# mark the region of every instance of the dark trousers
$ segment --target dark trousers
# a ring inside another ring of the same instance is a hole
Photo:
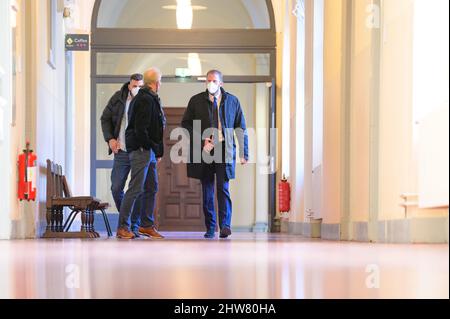
[[[215,195],[214,182],[216,182],[217,193],[219,213],[219,223],[220,229],[226,228],[231,228],[232,210],[232,203],[229,188],[229,181],[226,176],[225,163],[214,163],[208,165],[208,172],[202,180],[203,209],[205,217],[205,224],[207,231],[215,231],[217,223],[216,220]]]
[[[158,190],[158,180],[156,163],[152,161],[152,156],[151,151],[143,150],[138,150],[130,153],[131,178],[128,189],[123,199],[120,209],[118,228],[130,229],[130,214],[131,216],[131,226],[135,229],[140,226],[147,228],[154,225],[154,214],[156,194]],[[140,205],[140,211],[135,210],[135,205]]]
[[[120,151],[118,152],[120,153],[114,154],[114,158],[113,167],[111,175],[111,190],[114,201],[118,212],[120,212],[120,208],[124,197],[124,190],[125,186],[129,173],[131,169],[131,164],[128,152]],[[142,200],[142,196],[136,199],[135,204],[132,211],[131,218],[131,230],[137,230],[141,214]]]

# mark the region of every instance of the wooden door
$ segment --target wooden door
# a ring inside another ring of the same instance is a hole
[[[170,140],[170,134],[172,130],[179,127],[185,110],[185,108],[164,108],[167,120],[167,126],[164,134],[165,154],[162,161],[158,164],[159,186],[157,212],[158,229],[165,231],[204,231],[204,216],[202,210],[202,201],[201,184],[199,180],[190,179],[187,177],[186,164],[173,164],[170,158],[171,147],[179,141]]]

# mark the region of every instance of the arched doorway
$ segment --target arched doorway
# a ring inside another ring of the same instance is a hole
[[[239,97],[244,107],[249,127],[265,128],[265,134],[257,133],[253,146],[255,159],[261,154],[276,154],[275,136],[269,136],[269,128],[275,128],[275,71],[276,51],[275,24],[271,0],[151,0],[97,0],[94,6],[92,22],[91,91],[91,194],[106,199],[112,203],[109,178],[112,165],[112,157],[108,157],[99,122],[101,113],[111,95],[128,79],[130,74],[143,71],[151,66],[158,66],[164,74],[161,95],[169,122],[167,136],[178,125],[179,119],[191,96],[204,90],[204,74],[209,68],[221,69],[225,75],[226,89]],[[182,166],[175,166],[167,160],[160,169],[160,187],[157,216],[161,230],[203,230],[202,214],[200,204],[200,185],[195,181],[187,180]],[[241,225],[242,230],[270,229],[275,215],[275,173],[273,167],[275,161],[274,156],[269,161],[269,174],[261,171],[256,163],[248,169],[237,170],[237,182],[232,187],[234,206],[233,224]]]

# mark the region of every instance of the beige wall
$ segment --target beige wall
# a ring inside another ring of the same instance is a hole
[[[74,137],[75,141],[74,158],[74,176],[76,176],[72,183],[73,193],[86,195],[90,193],[90,160],[91,128],[90,122],[91,114],[91,85],[90,81],[91,67],[91,59],[90,52],[73,52],[73,62],[75,90],[74,95],[75,110]],[[92,12],[95,0],[76,0],[75,4],[72,30],[68,30],[68,32],[77,33],[90,33]]]
[[[291,210],[289,220],[291,222],[298,222],[302,221],[302,216],[304,209],[304,180],[303,176],[304,170],[304,158],[301,156],[304,145],[304,126],[299,124],[304,121],[304,111],[303,106],[297,107],[297,99],[304,95],[302,93],[303,88],[300,87],[302,84],[300,79],[297,80],[297,68],[301,65],[297,58],[297,53],[299,49],[297,45],[297,18],[291,12],[295,1],[289,0],[287,4],[285,19],[289,21],[289,35],[287,39],[289,40],[289,50],[290,60],[288,69],[283,68],[282,72],[286,72],[289,76],[285,79],[289,79],[289,83],[283,83],[283,85],[289,85],[289,89],[287,93],[289,94],[289,103],[284,103],[283,107],[288,105],[290,112],[290,126],[289,130],[290,136],[289,141],[290,153],[290,169],[289,167],[290,174],[289,178],[291,185]],[[284,99],[286,96],[282,96]]]
[[[2,156],[0,159],[0,178],[3,182],[0,185],[0,239],[6,239],[10,238],[11,228],[11,200],[15,188],[11,187],[14,174],[11,174],[15,161],[11,160],[10,125],[11,127],[11,76],[12,72],[11,67],[11,33],[9,32],[10,18],[10,8],[8,2],[2,1],[0,4],[0,19],[3,25],[0,31],[0,41],[3,46],[0,52],[0,143],[0,152]]]
[[[65,147],[72,147],[65,144],[65,76],[64,43],[61,39],[64,35],[63,26],[62,15],[58,13],[56,23],[56,30],[55,57],[56,69],[52,69],[47,62],[48,58],[47,47],[42,43],[47,43],[47,21],[48,13],[47,2],[43,1],[37,1],[32,4],[30,8],[32,14],[36,19],[35,23],[32,27],[31,34],[37,40],[36,44],[32,46],[31,50],[36,58],[34,65],[35,69],[30,71],[33,75],[34,87],[36,88],[35,96],[31,98],[30,108],[35,110],[35,121],[36,125],[35,138],[35,146],[38,158],[39,173],[38,176],[38,206],[39,204],[38,218],[39,226],[36,231],[36,235],[40,235],[44,230],[45,221],[46,203],[46,160],[50,159],[64,166],[65,162]]]
[[[18,68],[16,71],[16,116],[14,125],[11,128],[11,147],[10,160],[12,164],[12,177],[10,181],[10,188],[11,192],[10,196],[11,208],[10,208],[12,224],[12,228],[11,237],[30,237],[34,236],[35,230],[35,221],[31,212],[35,211],[35,202],[19,202],[17,199],[17,187],[18,173],[17,166],[13,165],[17,162],[17,155],[20,154],[25,147],[27,139],[30,141],[32,149],[36,151],[36,146],[33,131],[35,125],[30,126],[33,113],[26,112],[31,102],[24,89],[29,87],[22,84],[31,81],[27,77],[29,67],[26,62],[26,53],[29,46],[27,39],[26,9],[24,1],[17,1],[18,5],[16,35],[16,59],[18,59]]]
[[[369,239],[376,239],[376,222],[386,220],[399,220],[417,217],[448,217],[448,208],[440,209],[424,209],[410,208],[406,217],[404,208],[400,206],[401,200],[400,195],[405,193],[418,194],[418,173],[417,144],[414,134],[412,78],[414,74],[413,65],[413,24],[414,0],[394,1],[383,1],[381,16],[381,30],[368,28],[368,15],[366,8],[372,1],[359,1],[347,2],[333,1],[325,1],[325,42],[324,135],[324,223],[340,223],[342,238],[355,239],[356,235],[352,230],[353,224],[359,222],[368,223],[369,227],[375,227],[369,235]],[[350,33],[345,33],[344,22],[349,24]]]
[[[417,144],[414,138],[413,81],[413,36],[414,0],[404,0],[402,1],[384,1],[383,14],[385,28],[381,51],[381,58],[380,127],[380,168],[379,175],[380,187],[379,192],[380,196],[379,201],[380,205],[379,220],[401,219],[405,218],[405,210],[398,205],[402,201],[399,196],[405,193],[418,194],[418,173]],[[408,217],[439,217],[448,216],[448,208],[434,209],[423,209],[413,208],[409,210]]]
[[[255,222],[255,202],[256,196],[255,192],[256,186],[255,182],[256,174],[256,164],[250,164],[245,166],[239,165],[239,159],[236,168],[236,179],[230,182],[230,190],[233,207],[232,226],[247,229],[251,229]],[[249,127],[254,127],[255,123],[256,109],[255,105],[256,97],[256,91],[254,85],[241,85],[229,84],[225,86],[232,94],[243,97],[240,101]],[[254,139],[250,139],[249,142],[250,155],[250,160],[255,158],[256,154],[256,144]]]
[[[73,52],[74,63],[75,103],[75,126],[74,169],[74,178],[72,182],[73,194],[90,194],[90,152],[91,136],[90,113],[91,109],[90,86],[90,54],[86,52]]]
[[[379,219],[399,219],[404,217],[404,210],[399,205],[401,193],[414,193],[414,182],[417,172],[412,166],[412,126],[413,122],[412,113],[412,53],[413,1],[409,0],[394,2],[385,0],[383,10],[385,35],[383,39],[381,56],[380,103],[380,148],[379,157],[380,163],[379,178],[380,210]]]
[[[342,193],[344,190],[341,183],[343,176],[343,160],[342,156],[343,148],[343,130],[341,122],[343,106],[341,102],[343,91],[342,75],[343,69],[342,61],[343,39],[342,35],[344,26],[342,14],[344,1],[340,0],[325,0],[324,55],[324,129],[323,172],[323,223],[335,224],[340,223],[342,212]]]
[[[7,152],[11,164],[8,182],[10,191],[8,200],[10,204],[9,209],[3,213],[8,214],[8,218],[2,215],[3,223],[10,223],[10,233],[1,234],[2,237],[23,238],[34,238],[42,233],[45,225],[46,181],[46,159],[49,158],[64,164],[65,160],[65,71],[63,41],[60,41],[64,34],[61,14],[57,16],[56,27],[55,60],[56,70],[52,69],[47,62],[48,56],[47,1],[22,1],[17,1],[19,10],[17,16],[17,48],[16,57],[17,61],[16,96],[16,111],[15,122],[8,127],[10,148]],[[18,202],[17,197],[17,183],[18,177],[17,164],[17,156],[24,150],[26,140],[31,142],[31,147],[37,155],[37,202]]]
[[[369,193],[370,165],[369,161],[370,157],[370,111],[372,98],[373,84],[371,80],[373,76],[372,49],[372,30],[367,25],[367,19],[366,8],[373,0],[354,1],[353,12],[352,43],[351,54],[351,67],[350,116],[350,164],[351,170],[349,188],[350,186],[350,215],[352,221],[368,221],[369,215]]]

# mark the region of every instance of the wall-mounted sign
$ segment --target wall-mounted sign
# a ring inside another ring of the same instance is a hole
[[[89,51],[89,35],[87,34],[66,34],[65,41],[65,47],[67,51]]]

